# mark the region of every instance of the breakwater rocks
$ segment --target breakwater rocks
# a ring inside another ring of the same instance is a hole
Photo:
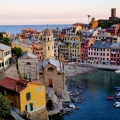
[[[63,116],[65,114],[69,114],[73,111],[75,110],[79,110],[80,109],[80,105],[79,107],[78,104],[79,102],[79,105],[83,103],[82,102],[86,99],[82,97],[82,95],[84,88],[83,86],[78,84],[79,83],[75,83],[77,82],[73,80],[75,79],[67,79],[66,82],[67,87],[69,92],[70,98],[70,102],[63,102],[62,105],[63,106],[62,111],[61,109],[58,115],[54,115],[49,117],[49,120],[58,120],[57,116],[58,117]]]

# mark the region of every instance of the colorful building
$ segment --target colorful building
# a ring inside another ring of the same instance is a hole
[[[4,69],[2,68],[7,68],[12,62],[11,49],[12,48],[8,46],[3,44],[0,44],[0,70]]]
[[[81,44],[80,55],[80,59],[81,61],[88,60],[88,48],[92,45],[94,44],[95,40],[95,38],[87,38],[83,40]]]
[[[110,26],[112,27],[106,29],[106,32],[110,33],[111,35],[116,36],[118,33],[118,29],[119,31],[120,25],[118,24],[114,25]]]
[[[38,60],[41,60],[43,57],[43,46],[39,43],[34,43],[33,45],[32,43],[32,48],[33,52],[38,58]]]
[[[93,45],[89,47],[88,52],[88,60],[90,63],[99,64],[110,64],[110,48],[112,44],[113,43],[109,42],[96,41]]]
[[[17,80],[13,78],[6,77],[5,79],[4,77],[4,79],[0,81],[0,92],[5,96],[6,100],[11,100],[13,109],[14,111],[21,115],[21,114],[24,115],[26,110],[28,113],[28,115],[32,114],[32,112],[39,110],[44,107],[46,106],[45,93],[45,87],[43,83],[37,81],[21,80]]]
[[[32,45],[32,42],[27,39],[28,40],[18,39],[20,40],[15,40],[11,42],[11,44],[12,48],[16,47],[21,48],[23,52],[27,51],[32,52],[33,51],[31,43]]]
[[[111,62],[110,60],[111,65],[120,65],[120,43],[113,43],[111,46],[110,51],[111,49],[110,54],[110,58]]]

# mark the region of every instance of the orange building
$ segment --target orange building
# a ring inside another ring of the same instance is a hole
[[[43,55],[43,50],[42,46],[38,43],[33,43],[35,44],[32,44],[33,53],[38,57],[38,60],[41,60]]]
[[[90,28],[94,28],[98,27],[98,21],[91,21],[90,26]]]

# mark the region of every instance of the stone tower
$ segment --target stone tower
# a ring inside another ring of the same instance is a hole
[[[112,8],[111,11],[111,17],[114,18],[116,17],[116,8]]]
[[[54,43],[53,34],[51,30],[51,29],[48,28],[48,25],[44,32],[43,37],[43,59],[50,58],[54,58]]]

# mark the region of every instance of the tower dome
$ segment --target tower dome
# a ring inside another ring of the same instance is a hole
[[[43,35],[44,36],[53,36],[53,32],[51,31],[52,30],[47,27],[44,32]]]

